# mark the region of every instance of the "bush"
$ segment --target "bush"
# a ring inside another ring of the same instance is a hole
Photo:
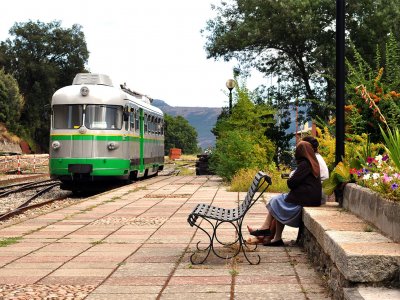
[[[210,168],[218,175],[229,182],[236,172],[242,169],[252,169],[250,168],[261,170],[267,165],[272,162],[273,151],[274,147],[272,143],[264,137],[259,137],[256,139],[252,133],[244,130],[235,130],[228,132],[217,140],[216,148],[211,157],[210,162]]]
[[[230,191],[239,192],[247,192],[249,189],[254,177],[259,170],[259,169],[253,168],[248,169],[242,169],[237,172],[233,177],[231,182]],[[264,171],[271,177],[272,181],[272,185],[268,188],[268,192],[284,193],[289,191],[286,180],[281,178],[281,171],[276,170],[274,167],[270,167],[268,170]]]

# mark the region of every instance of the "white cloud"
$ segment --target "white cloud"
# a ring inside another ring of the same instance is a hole
[[[0,22],[0,40],[4,41],[8,36],[8,31],[15,22],[25,22],[29,20],[48,22],[59,19],[64,27],[70,27],[73,23],[82,25],[90,55],[88,65],[89,71],[109,74],[115,85],[126,82],[130,88],[164,101],[173,106],[209,106],[218,107],[227,105],[225,81],[232,76],[233,62],[207,60],[204,48],[205,38],[201,36],[200,30],[205,27],[207,20],[214,16],[210,4],[220,2],[216,0],[203,1],[173,0],[166,1],[160,0],[133,1],[119,0],[108,1],[100,0],[71,0],[64,2],[45,0],[12,0],[2,4],[3,13]],[[260,74],[248,81],[250,89],[265,82]]]

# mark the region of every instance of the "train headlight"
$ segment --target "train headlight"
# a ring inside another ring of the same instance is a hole
[[[118,149],[119,145],[117,142],[110,142],[107,144],[107,148],[110,150],[114,150]]]
[[[89,93],[89,88],[85,86],[83,86],[82,88],[81,86],[80,93],[82,96],[87,96]]]
[[[81,126],[78,131],[80,134],[85,134],[87,131],[86,127],[82,126]]]
[[[52,149],[56,150],[60,148],[61,147],[61,143],[58,141],[53,141],[51,145]]]

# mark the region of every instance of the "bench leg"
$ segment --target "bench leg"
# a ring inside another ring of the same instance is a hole
[[[206,230],[205,230],[195,223],[193,225],[195,226],[204,232],[208,237],[210,242],[209,243],[207,247],[202,249],[199,246],[199,245],[201,241],[198,241],[196,245],[197,251],[196,251],[190,256],[190,260],[193,265],[200,264],[204,263],[204,262],[208,257],[212,248],[213,241],[213,237],[210,236]],[[194,256],[199,252],[204,252],[207,251],[207,253],[205,257],[201,261],[197,262],[194,261]],[[214,232],[214,226],[209,220],[202,218],[205,220],[210,223]]]
[[[249,247],[243,237],[241,228],[243,223],[239,222],[229,222],[235,229],[237,238],[233,242],[229,243],[225,243],[218,239],[217,232],[218,229],[221,224],[226,223],[226,221],[223,222],[217,221],[215,225],[209,220],[205,218],[202,219],[206,220],[212,227],[213,232],[211,236],[207,231],[196,224],[192,224],[204,232],[208,236],[209,240],[209,244],[204,248],[199,248],[200,240],[196,245],[197,251],[190,256],[190,260],[192,264],[202,264],[208,257],[211,251],[218,257],[224,259],[230,259],[235,257],[242,251],[247,261],[251,264],[259,264],[261,259],[257,253],[257,260],[254,262],[251,261],[246,252]],[[223,256],[216,251],[214,244],[215,241],[220,245],[227,247],[234,246],[235,248],[233,255],[227,255]],[[194,256],[200,252],[206,252],[206,256],[201,260],[197,262],[194,260]],[[252,251],[253,251],[257,248],[256,244]]]
[[[249,264],[254,265],[256,265],[260,263],[261,259],[260,255],[257,254],[257,258],[255,262],[252,262],[248,256],[246,252],[246,249],[248,249],[253,252],[254,251],[257,249],[257,244],[253,245],[254,247],[252,250],[247,243],[244,239],[242,233],[242,221],[238,222],[238,227],[239,243],[240,243],[239,247],[241,248],[244,255]]]

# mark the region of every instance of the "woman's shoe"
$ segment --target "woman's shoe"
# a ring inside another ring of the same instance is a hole
[[[282,239],[272,242],[268,242],[262,244],[265,246],[269,246],[274,247],[283,246],[285,245]]]
[[[271,236],[272,234],[270,230],[271,229],[256,229],[258,230],[249,231],[250,235],[257,236]]]

